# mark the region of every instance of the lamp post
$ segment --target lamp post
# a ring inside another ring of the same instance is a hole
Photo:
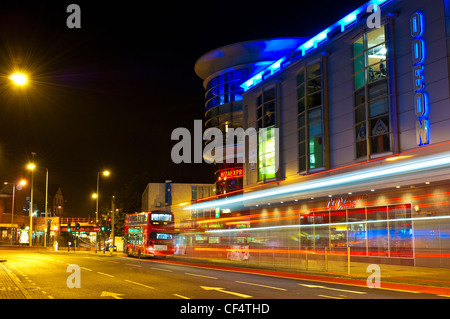
[[[106,170],[105,170],[102,172],[97,172],[97,188],[96,193],[91,196],[96,199],[96,224],[98,224],[99,203],[99,189],[100,173],[102,173],[103,176],[107,177],[110,175],[110,171]],[[97,231],[96,242],[96,247],[95,252],[97,252],[98,242],[98,233]]]
[[[36,168],[35,164],[31,163],[26,167],[30,170],[31,170],[31,186],[30,205],[29,216],[30,220],[29,233],[29,246],[32,246],[32,223],[33,207],[33,203],[34,197],[33,199],[34,189],[34,169]]]

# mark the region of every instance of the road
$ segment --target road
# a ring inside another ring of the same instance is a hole
[[[22,283],[33,299],[197,299],[238,299],[242,301],[256,299],[409,299],[444,298],[437,295],[387,290],[295,279],[266,276],[255,274],[201,268],[197,266],[180,265],[157,259],[139,259],[117,255],[85,253],[79,252],[38,252],[3,250],[1,254],[2,259],[7,259],[6,265]]]

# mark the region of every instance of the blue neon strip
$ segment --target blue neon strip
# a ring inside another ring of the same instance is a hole
[[[324,43],[328,40],[329,33],[339,27],[341,33],[345,31],[350,26],[357,22],[357,18],[360,13],[367,10],[370,5],[375,5],[380,6],[393,0],[371,0],[362,6],[340,20],[328,28],[322,31],[318,34],[304,43],[287,55],[274,63],[244,82],[241,86],[245,92],[262,82],[266,78],[278,72],[284,68],[280,60],[289,60],[291,56],[299,52],[300,56],[295,56],[298,58],[305,56],[310,51],[317,48],[320,45]],[[286,63],[285,67],[291,63]],[[269,69],[270,73],[268,75],[267,73]],[[265,78],[262,78],[264,74]]]
[[[310,193],[311,191],[320,190],[332,189],[339,186],[352,185],[356,183],[372,182],[384,178],[392,178],[401,174],[412,173],[417,173],[432,169],[445,168],[450,168],[450,152],[446,152],[437,155],[419,158],[401,163],[380,166],[341,174],[334,176],[325,177],[310,181],[297,183],[292,185],[279,187],[272,189],[248,193],[241,196],[236,196],[225,199],[210,201],[187,206],[184,210],[198,209],[216,207],[229,207],[229,205],[242,203],[246,201],[265,199],[273,197],[291,195],[300,195]]]

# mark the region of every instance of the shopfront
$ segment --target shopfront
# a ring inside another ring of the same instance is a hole
[[[249,237],[248,243],[252,246],[315,252],[344,253],[350,250],[352,261],[360,262],[437,267],[450,267],[450,184],[430,185],[425,184],[421,186],[413,186],[378,192],[374,190],[358,194],[331,194],[326,198],[287,202],[280,206],[259,204],[251,213],[250,227],[245,230]]]

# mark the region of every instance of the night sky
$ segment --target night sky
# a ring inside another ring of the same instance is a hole
[[[313,36],[363,4],[366,1],[212,1],[208,2],[190,1],[175,2],[169,1],[35,1],[9,1],[0,5],[0,181],[11,181],[26,175],[25,165],[31,158],[31,152],[37,152],[35,160],[38,165],[48,168],[50,183],[60,185],[66,200],[65,213],[67,217],[92,216],[96,206],[90,195],[95,192],[97,171],[109,169],[112,175],[107,179],[101,179],[100,192],[105,198],[120,191],[123,185],[137,179],[159,182],[169,179],[175,182],[213,182],[214,167],[207,164],[192,164],[176,165],[171,162],[170,151],[176,142],[170,140],[171,132],[178,127],[193,128],[193,121],[204,117],[204,91],[201,79],[194,73],[194,64],[201,55],[218,47],[236,42],[274,37]],[[66,26],[67,6],[76,2],[81,8],[81,29],[70,29]],[[13,69],[17,68],[29,73],[30,85],[21,89],[12,86],[8,78]],[[44,169],[35,175],[36,186],[44,182]]]

